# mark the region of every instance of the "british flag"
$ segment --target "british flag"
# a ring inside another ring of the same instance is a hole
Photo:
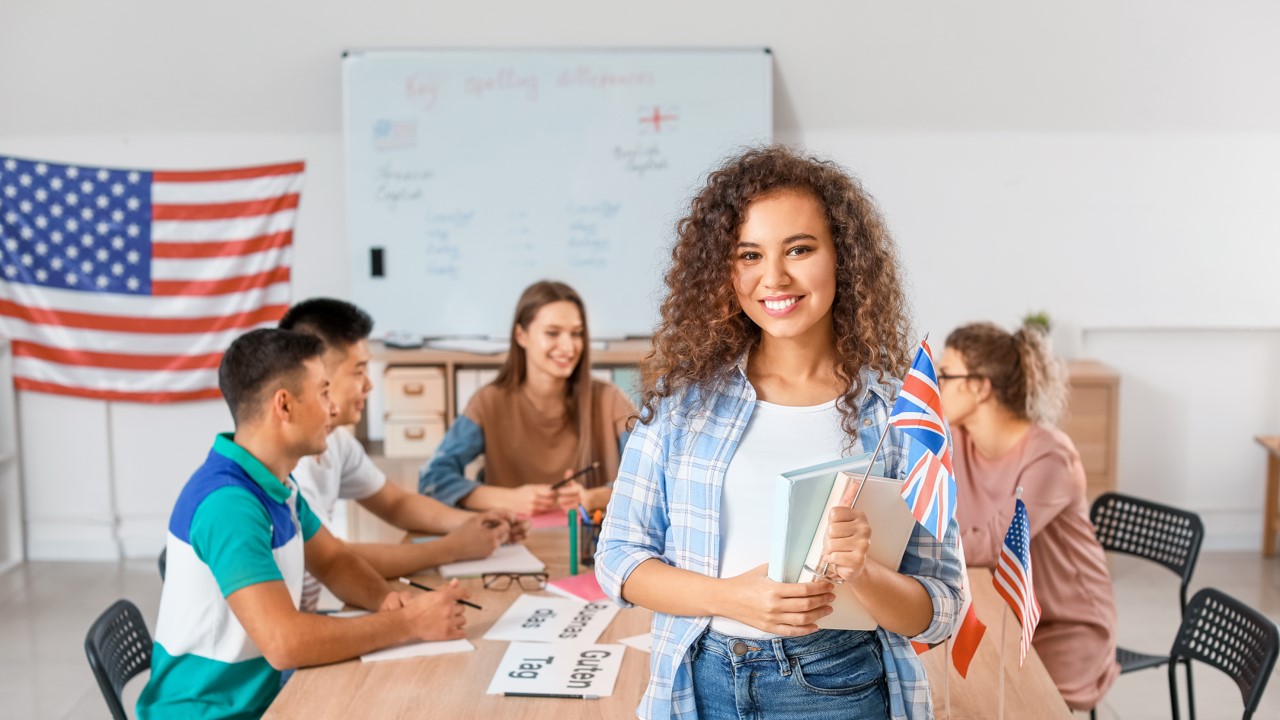
[[[948,426],[943,415],[935,368],[927,342],[921,341],[888,421],[913,439],[909,459],[910,469],[901,493],[916,520],[938,539],[942,539],[954,513],[956,494]]]
[[[1005,600],[1018,618],[1022,628],[1020,643],[1020,666],[1024,661],[1041,613],[1034,589],[1029,543],[1029,522],[1025,504],[1019,497],[1016,501],[1015,512],[1003,544],[993,577],[993,583],[997,591]]]

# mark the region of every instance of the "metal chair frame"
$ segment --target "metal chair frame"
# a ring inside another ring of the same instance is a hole
[[[113,718],[117,720],[128,720],[121,696],[122,689],[128,681],[151,666],[152,639],[140,611],[132,602],[122,599],[117,601],[96,619],[87,632],[84,645],[87,659]]]
[[[1154,562],[1180,577],[1179,594],[1180,609],[1185,616],[1188,587],[1196,565],[1204,536],[1204,525],[1196,513],[1118,493],[1104,493],[1094,500],[1090,509],[1090,518],[1100,543],[1105,550],[1130,555]],[[1169,655],[1151,655],[1117,646],[1116,655],[1122,674],[1139,670],[1170,664]],[[1193,698],[1191,663],[1184,661],[1189,698]],[[1195,720],[1194,703],[1192,699],[1191,720]]]
[[[1188,605],[1181,625],[1170,652],[1169,681],[1173,720],[1180,720],[1175,665],[1179,662],[1203,662],[1224,672],[1236,682],[1244,703],[1243,720],[1250,720],[1257,708],[1280,651],[1280,629],[1264,615],[1232,597],[1214,588],[1206,588],[1197,592]],[[1194,717],[1194,704],[1189,692],[1189,708]]]

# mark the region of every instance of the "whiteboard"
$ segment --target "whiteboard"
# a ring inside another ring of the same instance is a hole
[[[592,335],[611,338],[652,332],[675,222],[686,213],[689,200],[711,168],[746,145],[769,141],[772,135],[772,63],[767,49],[730,50],[528,51],[437,50],[348,52],[343,60],[345,171],[352,299],[376,317],[379,329],[428,335],[479,334],[506,337],[518,294],[530,283],[545,278],[567,281],[585,298]],[[376,275],[375,254],[381,254],[381,276]]]

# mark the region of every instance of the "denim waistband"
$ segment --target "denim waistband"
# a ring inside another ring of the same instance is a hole
[[[824,654],[878,640],[875,631],[834,630],[821,630],[804,636],[794,637],[755,638],[730,636],[708,629],[695,644],[697,651],[710,651],[722,655],[735,664],[772,660],[777,661],[781,674],[789,675],[791,671],[791,660],[815,654]]]

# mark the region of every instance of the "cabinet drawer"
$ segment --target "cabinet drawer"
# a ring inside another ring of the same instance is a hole
[[[1061,429],[1070,437],[1079,452],[1084,469],[1088,474],[1109,473],[1109,452],[1114,430],[1111,426],[1112,387],[1100,386],[1076,386],[1071,389],[1066,416],[1060,424]]]
[[[384,376],[385,412],[388,418],[399,415],[406,416],[426,417],[444,413],[446,405],[445,377],[441,368],[433,367],[389,367]]]
[[[445,427],[443,415],[436,415],[429,417],[387,417],[385,425],[384,453],[386,457],[415,457],[426,458],[430,456],[444,437]]]

